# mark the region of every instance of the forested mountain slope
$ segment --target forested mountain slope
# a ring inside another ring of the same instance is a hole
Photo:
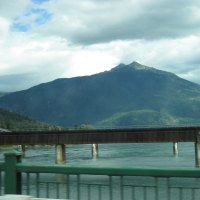
[[[111,70],[89,76],[58,79],[51,82],[38,85],[27,90],[17,92],[9,94],[0,98],[0,107],[15,111],[35,119],[65,126],[73,126],[83,124],[89,124],[103,126],[122,126],[167,125],[187,125],[200,123],[200,87],[199,85],[183,79],[171,73],[144,66],[136,62],[127,65],[121,64]]]

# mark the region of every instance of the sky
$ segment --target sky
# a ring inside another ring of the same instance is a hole
[[[121,63],[128,64],[134,61],[138,62],[144,65],[167,71],[174,73],[183,78],[200,84],[200,0],[128,0],[19,0],[15,1],[11,0],[0,0],[0,92],[10,92],[25,89],[41,83],[51,81],[55,79],[60,78],[88,75],[108,70],[116,66]]]

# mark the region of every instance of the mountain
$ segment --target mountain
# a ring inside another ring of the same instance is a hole
[[[5,95],[9,93],[1,92],[0,93],[0,97],[4,96]]]
[[[0,109],[0,132],[4,130],[17,131],[23,131],[30,130],[35,131],[35,130],[39,131],[44,130],[58,130],[59,128],[59,127],[45,123],[30,119],[31,118],[25,117],[23,116],[13,112],[7,111],[3,109]]]
[[[11,93],[0,98],[0,107],[4,108],[29,116],[34,119],[69,127],[82,124],[89,124],[101,126],[120,126],[171,125],[187,125],[200,123],[200,86],[196,84],[178,77],[174,74],[149,67],[134,62],[128,65],[121,64],[111,70],[100,73],[94,75],[71,78],[58,79],[51,82],[38,85],[27,90]]]

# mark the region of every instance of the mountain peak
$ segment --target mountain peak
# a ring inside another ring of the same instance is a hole
[[[114,70],[118,70],[121,69],[119,70],[128,69],[141,70],[145,70],[143,71],[147,70],[151,70],[154,68],[148,67],[139,63],[135,61],[133,61],[133,62],[127,65],[122,63],[121,63],[117,66],[114,68],[112,69]]]
[[[137,70],[148,70],[153,68],[151,68],[146,66],[139,63],[135,61],[131,63],[127,66],[129,66],[132,67]]]

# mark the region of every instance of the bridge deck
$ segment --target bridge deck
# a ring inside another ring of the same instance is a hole
[[[200,131],[200,127],[166,127],[164,128],[140,128],[118,129],[104,129],[76,130],[56,131],[52,132],[48,131],[34,132],[8,132],[0,133],[0,145],[43,145],[48,144],[46,145],[63,144],[84,144],[121,143],[139,143],[162,142],[194,142],[196,139],[196,134]]]

